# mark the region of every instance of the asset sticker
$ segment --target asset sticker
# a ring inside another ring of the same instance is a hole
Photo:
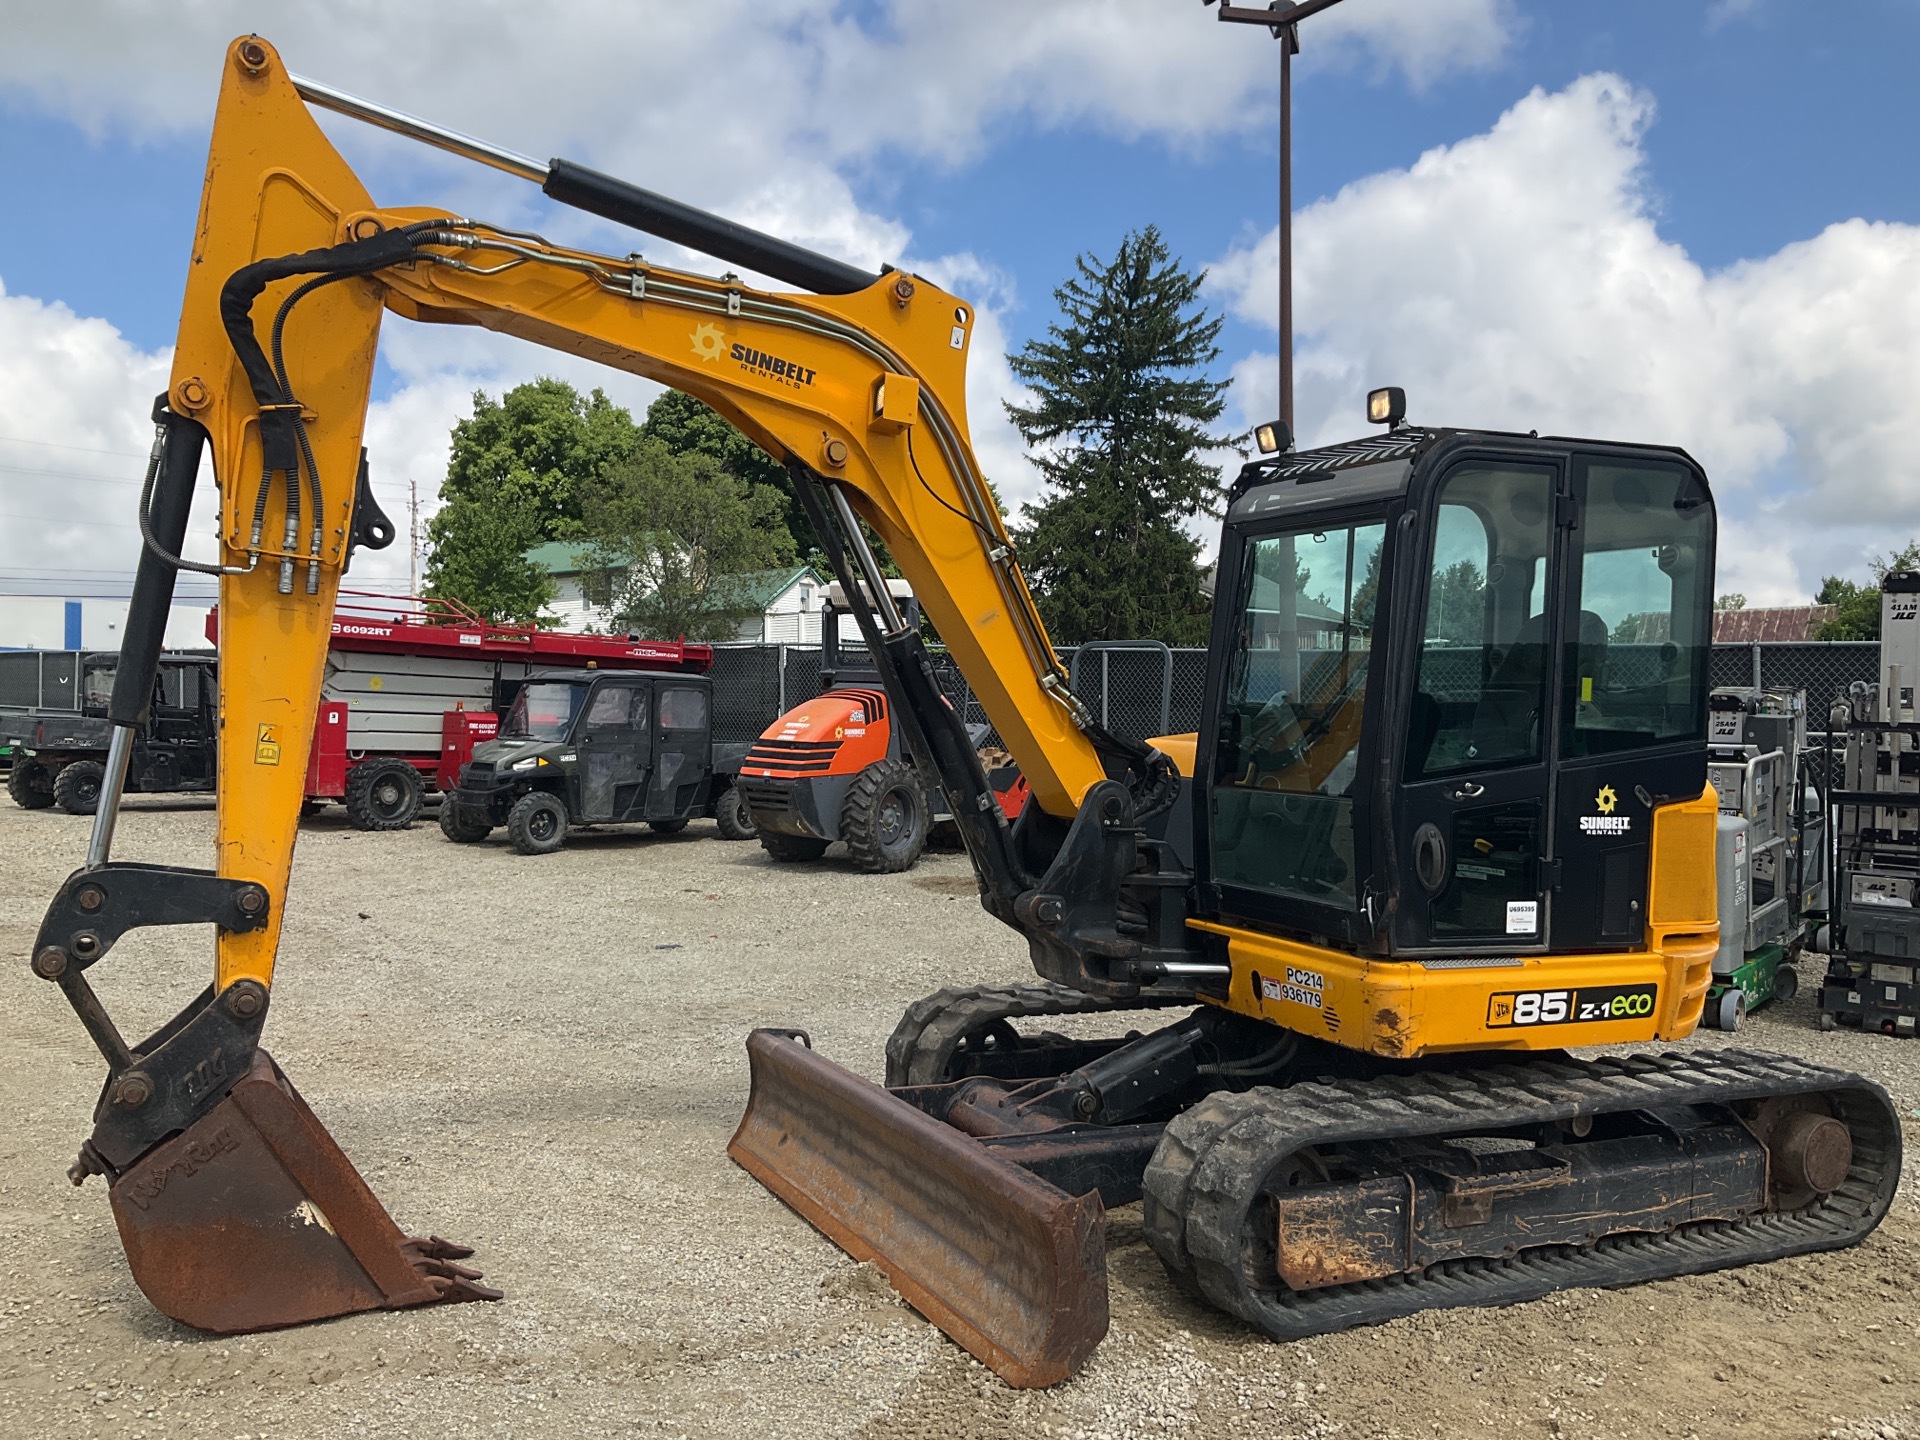
[[[1318,973],[1289,966],[1286,970],[1286,982],[1262,976],[1258,978],[1262,999],[1286,1001],[1319,1010],[1323,1005],[1324,977]]]
[[[1532,935],[1538,932],[1538,911],[1539,905],[1537,901],[1508,901],[1506,905],[1506,933],[1510,935]]]

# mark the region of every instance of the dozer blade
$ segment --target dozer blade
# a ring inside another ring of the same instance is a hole
[[[181,1323],[215,1333],[243,1333],[293,1325],[368,1310],[500,1297],[500,1292],[476,1283],[481,1274],[454,1263],[472,1253],[464,1247],[404,1235],[318,1119],[264,1051],[256,1051],[251,1068],[220,1103],[184,1131],[155,1147],[122,1173],[110,1189],[111,1206],[135,1280],[157,1309]]]
[[[1107,1332],[1108,1315],[1103,1206],[1097,1193],[1075,1197],[988,1152],[977,1142],[812,1052],[792,1031],[755,1030],[748,1038],[752,1093],[728,1152],[731,1158],[855,1259],[874,1261],[908,1303],[1016,1388],[1044,1387],[1069,1378]]]

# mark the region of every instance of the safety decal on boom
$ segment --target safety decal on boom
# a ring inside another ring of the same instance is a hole
[[[1644,1019],[1656,1012],[1658,985],[1641,985],[1496,993],[1490,999],[1486,1024],[1490,1028],[1499,1028]]]

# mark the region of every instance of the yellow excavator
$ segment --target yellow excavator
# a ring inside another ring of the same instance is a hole
[[[1273,430],[1228,494],[1201,729],[1151,745],[1106,734],[1073,696],[970,447],[963,391],[974,309],[909,272],[864,272],[561,159],[544,165],[289,74],[270,45],[249,35],[228,49],[176,350],[140,511],[144,548],[112,704],[114,776],[127,764],[179,569],[218,571],[221,611],[218,868],[208,872],[111,860],[119,784],[109,775],[85,862],[53,899],[30,963],[70,1000],[110,1071],[72,1179],[102,1174],[136,1281],[165,1314],[207,1331],[252,1331],[356,1311],[493,1297],[459,1245],[404,1235],[261,1046],[335,590],[353,550],[393,536],[361,476],[361,438],[381,317],[482,326],[643,375],[701,398],[786,466],[864,630],[913,761],[945,790],[992,915],[1028,938],[1036,982],[941,992],[910,1007],[888,1045],[886,1087],[845,1072],[788,1029],[749,1036],[753,1091],[730,1154],[854,1256],[873,1259],[914,1306],[1015,1386],[1066,1378],[1105,1334],[1104,1210],[1141,1200],[1147,1237],[1177,1285],[1276,1337],[1304,1336],[1441,1306],[1503,1303],[1854,1244],[1884,1216],[1899,1175],[1901,1129],[1887,1095],[1870,1080],[1792,1059],[1721,1051],[1574,1060],[1572,1048],[1685,1038],[1699,1021],[1716,946],[1715,813],[1705,749],[1715,509],[1700,467],[1666,447],[1408,425],[1398,391],[1369,397],[1378,434],[1302,452]],[[577,249],[440,210],[378,207],[315,123],[316,104],[518,174],[565,203],[798,288],[792,294]],[[214,982],[155,1035],[129,1045],[85,977],[135,927],[214,924]],[[868,531],[888,547],[1033,789],[1011,822],[876,566]],[[195,473],[207,450],[220,491],[220,561],[200,568],[180,558]],[[1111,1018],[1105,1040],[1045,1028],[1076,1014]]]

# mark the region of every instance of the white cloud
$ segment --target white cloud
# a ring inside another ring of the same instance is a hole
[[[1228,112],[1255,131],[1272,118],[1273,43],[1257,31],[1215,23],[1198,5],[1116,0],[1092,7],[977,0],[959,6],[880,0],[858,19],[842,0],[795,0],[774,10],[733,0],[687,6],[584,0],[558,11],[505,0],[453,0],[403,7],[349,0],[327,7],[224,0],[160,6],[145,0],[106,0],[94,6],[15,6],[1,23],[0,101],[65,118],[117,146],[203,134],[210,122],[227,41],[250,30],[272,39],[295,71],[537,157],[560,153],[865,266],[901,261],[912,249],[906,226],[856,200],[857,183],[885,194],[889,166],[967,164],[1011,126],[1068,127],[1189,147],[1214,141]],[[112,449],[113,456],[68,457],[137,481],[151,395],[165,385],[167,354],[141,352],[109,325],[33,299],[0,296],[0,434],[41,443],[0,448],[0,503],[9,511],[56,517],[25,528],[9,518],[0,564],[127,572],[137,556],[132,483],[43,486],[64,445]],[[405,536],[406,480],[417,481],[430,508],[444,467],[448,431],[478,387],[495,392],[543,373],[602,388],[638,412],[658,389],[647,382],[484,333],[388,323],[382,351],[400,382],[367,421],[376,490]],[[1510,0],[1369,0],[1314,21],[1316,62],[1370,63],[1422,85],[1444,70],[1495,62],[1515,29]],[[541,227],[567,242],[625,250],[633,234],[549,205],[525,184],[325,114],[320,118],[380,198]],[[909,262],[977,304],[969,420],[983,465],[1012,506],[1036,494],[1039,481],[1001,405],[1023,393],[1004,361],[1010,282],[975,256],[963,254]],[[405,545],[356,559],[355,581],[390,583],[406,571]],[[646,243],[656,262],[688,263],[674,246]],[[211,519],[196,519],[197,544],[210,545]]]
[[[87,6],[16,6],[7,18],[0,84],[90,129],[197,131],[209,121],[225,43],[252,30],[275,42],[294,71],[532,153],[570,145],[642,164],[630,173],[699,180],[703,187],[764,183],[810,154],[831,165],[893,151],[958,160],[973,155],[991,128],[1022,113],[1042,125],[1088,124],[1122,135],[1197,139],[1217,131],[1220,114],[1270,102],[1274,49],[1257,28],[1216,24],[1201,7],[1158,0],[1104,0],[1098,6],[983,0],[954,5],[878,0],[864,25],[841,0],[789,0],[778,8],[726,0],[693,5],[582,0],[558,10],[503,0],[451,0],[400,7],[360,0],[320,7],[228,0],[161,6],[146,0],[111,0]],[[1518,25],[1512,0],[1368,0],[1313,18],[1308,30],[1331,53],[1364,53],[1420,84],[1449,69],[1482,67],[1501,58]]]
[[[76,596],[99,592],[132,571],[141,545],[134,517],[153,433],[149,417],[153,399],[167,385],[169,354],[142,352],[104,320],[79,317],[63,305],[6,293],[0,283],[0,567],[13,591],[70,588]],[[212,505],[196,506],[189,553],[200,559],[211,556]]]
[[[1732,22],[1753,17],[1760,9],[1760,0],[1716,0],[1708,9],[1706,23],[1708,31],[1715,31]]]
[[[1632,438],[1684,446],[1706,465],[1726,513],[1719,588],[1745,591],[1755,602],[1803,600],[1823,572],[1860,570],[1861,556],[1920,533],[1920,412],[1911,403],[1912,376],[1920,369],[1920,227],[1847,221],[1772,255],[1709,273],[1658,232],[1645,185],[1641,139],[1654,114],[1651,99],[1613,75],[1589,75],[1556,94],[1530,93],[1487,133],[1426,153],[1410,169],[1371,176],[1300,212],[1296,222],[1297,411],[1304,444],[1358,433],[1361,394],[1372,384],[1403,384],[1416,421]],[[1244,320],[1273,327],[1276,243],[1272,233],[1212,266],[1210,286]],[[1249,355],[1236,368],[1236,401],[1252,421],[1273,409],[1273,358]]]

